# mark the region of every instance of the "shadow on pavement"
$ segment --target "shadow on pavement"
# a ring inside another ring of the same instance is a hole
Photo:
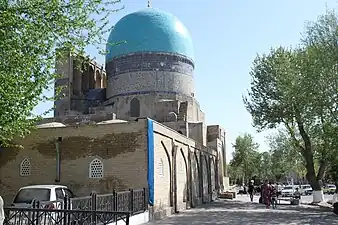
[[[246,225],[253,224],[257,225],[278,224],[301,224],[303,225],[308,224],[319,225],[338,224],[338,216],[333,214],[332,211],[316,207],[296,206],[286,205],[280,206],[276,209],[265,209],[265,206],[257,203],[252,203],[237,201],[219,201],[190,210],[188,210],[174,216],[168,218],[162,221],[157,221],[151,224],[159,224],[166,225],[173,224],[181,225],[192,224],[217,224]]]

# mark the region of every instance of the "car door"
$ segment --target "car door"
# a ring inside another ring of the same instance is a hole
[[[63,191],[62,188],[57,188],[55,189],[56,199],[56,208],[59,209],[63,208],[62,205],[63,207],[63,203],[65,196]]]
[[[68,200],[69,200],[68,203],[67,207],[70,209],[72,209],[72,203],[71,199],[75,197],[75,196],[71,190],[67,188],[63,188],[64,193]]]
[[[74,198],[74,193],[73,195],[72,191],[67,188],[63,188],[64,194],[66,196],[69,198]]]

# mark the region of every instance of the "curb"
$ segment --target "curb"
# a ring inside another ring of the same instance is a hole
[[[328,203],[307,203],[309,204],[305,204],[303,205],[317,206],[321,208],[332,209],[333,209],[333,206]]]

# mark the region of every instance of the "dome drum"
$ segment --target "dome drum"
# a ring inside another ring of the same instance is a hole
[[[189,59],[183,56],[178,55],[169,53],[154,53],[149,52],[145,53],[135,53],[120,57],[114,59],[106,64],[106,70],[108,73],[108,79],[121,74],[129,72],[146,71],[160,71],[175,72],[187,75],[193,75],[194,66],[193,62]]]
[[[109,99],[113,97],[120,96],[139,94],[139,95],[151,93],[167,93],[183,95],[188,96],[193,96],[194,90],[194,83],[193,76],[185,75],[176,72],[158,71],[139,71],[137,72],[131,72],[114,76],[109,76],[109,72],[108,74],[109,78],[106,91],[107,98]]]

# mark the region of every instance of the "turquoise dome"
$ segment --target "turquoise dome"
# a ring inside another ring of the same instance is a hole
[[[151,8],[147,8],[142,10],[129,14],[119,20],[111,32],[108,39],[106,47],[107,52],[106,59],[106,63],[107,63],[116,57],[126,55],[131,53],[146,52],[156,52],[175,53],[185,56],[194,61],[194,52],[193,45],[190,33],[180,20],[172,14]]]

